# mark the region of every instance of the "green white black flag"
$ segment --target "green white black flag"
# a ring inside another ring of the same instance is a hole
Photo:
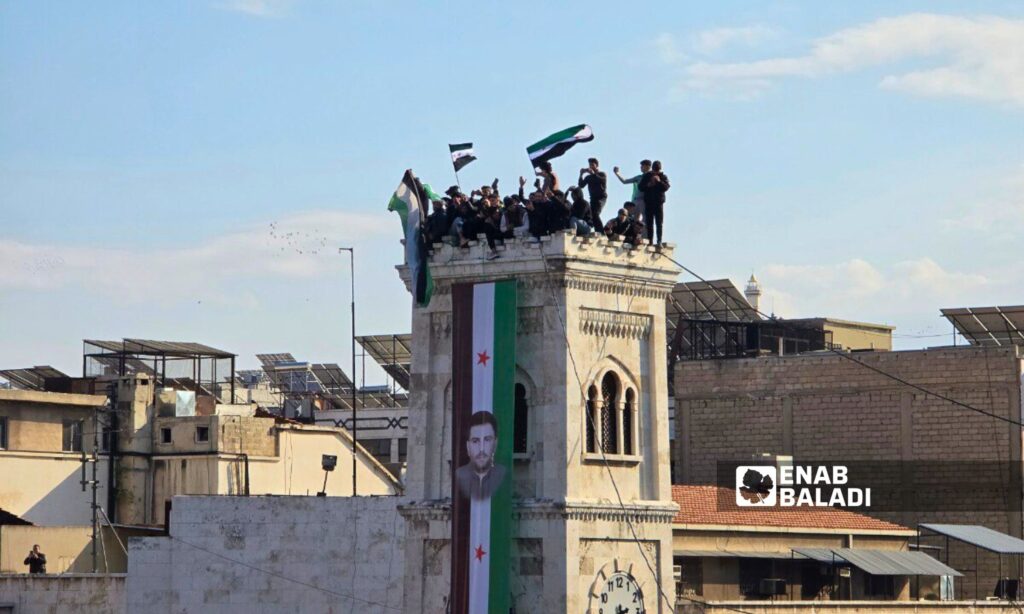
[[[427,216],[427,200],[437,200],[441,199],[425,184],[421,184],[411,171],[407,169],[400,184],[389,201],[388,210],[397,212],[400,217],[403,229],[405,245],[405,261],[410,271],[412,279],[412,291],[414,299],[419,306],[426,306],[429,302],[432,294],[433,284],[426,258],[426,247],[423,235],[423,225]]]
[[[454,167],[456,173],[471,162],[477,159],[475,156],[472,143],[463,143],[461,144],[450,144],[449,146]]]
[[[552,159],[562,155],[577,143],[588,142],[594,139],[593,131],[589,125],[582,124],[555,133],[528,147],[527,152],[535,168],[540,162]]]

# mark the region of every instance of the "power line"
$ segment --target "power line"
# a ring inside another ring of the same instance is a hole
[[[395,611],[402,611],[402,609],[393,606],[330,590],[311,583],[293,578],[268,570],[254,566],[207,549],[169,534],[168,538],[231,563],[237,565],[274,577],[319,591],[330,595],[363,603],[363,604],[379,606],[383,608]]]
[[[862,367],[875,372],[894,381],[928,395],[977,413],[1020,427],[1024,427],[1022,422],[984,410],[906,380],[894,374],[859,360],[847,353],[833,348],[826,348],[831,352]],[[785,329],[792,330],[815,330],[808,327],[794,325],[769,315],[751,306],[753,311]],[[661,256],[666,258],[700,281],[706,283],[716,294],[721,292],[698,274],[681,263],[662,252],[658,252]]]
[[[675,606],[667,596],[662,586],[662,579],[649,560],[640,540],[623,500],[613,473],[602,446],[595,446],[599,451],[601,460],[607,472],[623,516],[643,560],[655,581],[661,599],[668,604],[669,612],[675,612]],[[556,308],[556,313],[566,345],[571,365],[579,386],[581,401],[586,405],[586,396],[584,392],[584,385],[580,376],[570,344],[565,323],[562,318],[560,311]],[[658,272],[654,272],[650,278],[644,280],[640,289],[632,293],[626,307],[627,313],[637,295]],[[684,596],[677,597],[695,604],[703,610],[706,609],[707,603],[703,601]],[[598,428],[590,411],[584,407],[584,412],[591,427],[596,434]],[[539,251],[545,271],[547,277],[550,273],[542,246]],[[598,358],[602,355],[608,339],[606,335],[597,353]],[[744,614],[753,614],[745,610],[729,607],[723,609]],[[557,296],[549,280],[548,286],[557,308]],[[623,282],[630,276],[630,271],[622,275]]]

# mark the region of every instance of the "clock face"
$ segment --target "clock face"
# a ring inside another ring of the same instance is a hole
[[[596,601],[596,614],[645,614],[642,592],[637,582],[628,572],[619,571],[610,575],[597,586]]]

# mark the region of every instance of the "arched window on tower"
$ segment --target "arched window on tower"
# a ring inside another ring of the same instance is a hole
[[[619,454],[619,418],[618,405],[620,388],[618,377],[612,372],[608,372],[601,380],[601,410],[600,414],[601,434],[601,450],[607,454]]]
[[[513,443],[513,453],[518,454],[524,454],[528,453],[528,413],[529,409],[526,388],[522,383],[515,383],[514,406]]]
[[[635,394],[632,388],[627,388],[625,395],[625,401],[622,412],[622,423],[623,445],[622,453],[626,455],[634,455],[635,442],[634,424],[636,423],[634,412],[636,408]]]
[[[589,387],[585,410],[586,412],[585,420],[586,448],[586,453],[595,453],[598,451],[596,434],[598,395],[595,385]]]

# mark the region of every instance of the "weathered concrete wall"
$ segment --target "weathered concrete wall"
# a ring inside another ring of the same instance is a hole
[[[81,476],[81,453],[48,452],[0,451],[0,508],[35,524],[53,526],[91,524],[91,491],[83,492],[80,484]],[[105,503],[106,496],[107,457],[100,457],[97,468],[99,480],[98,501]]]
[[[315,497],[174,497],[169,537],[135,538],[129,542],[128,611],[164,614],[207,611],[226,612],[285,611],[340,614],[350,612],[380,614],[402,610],[403,592],[405,522],[397,514],[398,497],[319,498]]]
[[[15,614],[65,614],[71,612],[86,612],[90,614],[122,614],[126,612],[125,599],[125,574],[105,574],[99,575],[73,574],[60,576],[40,575],[31,576],[25,575],[16,576],[0,575],[0,608],[13,605]]]

